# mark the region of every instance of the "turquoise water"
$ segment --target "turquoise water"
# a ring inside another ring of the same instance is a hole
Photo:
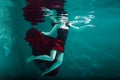
[[[69,14],[69,20],[75,23],[76,26],[86,25],[88,24],[80,24],[81,18],[83,18],[82,20],[87,23],[96,26],[93,28],[88,28],[80,32],[76,30],[70,30],[69,34],[65,48],[66,48],[65,53],[64,61],[61,67],[61,69],[59,73],[56,77],[51,78],[47,78],[51,80],[54,78],[64,78],[79,79],[77,80],[84,79],[89,79],[87,80],[93,79],[97,80],[99,78],[103,80],[104,79],[115,78],[119,78],[120,74],[120,49],[119,51],[120,43],[120,15],[119,17],[120,11],[120,1],[118,0],[68,0],[65,4],[65,8]],[[22,15],[23,13],[21,9],[22,8],[26,5],[24,0],[1,0],[0,3],[0,78],[3,78],[8,77],[8,79],[13,78],[27,78],[29,79],[36,78],[36,80],[40,80],[40,70],[33,64],[35,63],[27,63],[25,62],[26,58],[30,56],[31,54],[31,49],[28,45],[28,44],[24,39],[26,31],[32,26],[28,23],[30,22],[25,21],[23,16]],[[50,24],[50,20],[46,19],[46,22],[42,23],[35,27],[40,30],[48,31],[50,29],[49,24]]]

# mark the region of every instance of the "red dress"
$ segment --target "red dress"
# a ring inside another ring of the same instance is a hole
[[[52,50],[56,50],[60,52],[64,52],[64,42],[62,40],[58,40],[58,39],[43,35],[42,33],[34,28],[33,28],[29,30],[28,30],[26,34],[25,40],[29,42],[31,47],[32,47],[33,53],[31,54],[35,56],[42,55],[50,55],[50,51]],[[50,76],[56,75],[58,73],[58,69],[60,68],[58,68],[48,74]],[[44,61],[47,62],[47,67],[50,67],[56,60],[55,58],[55,60],[51,62],[52,61]],[[40,64],[42,61],[43,63],[43,60],[40,60],[36,62]]]

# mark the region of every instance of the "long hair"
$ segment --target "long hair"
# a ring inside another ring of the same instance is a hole
[[[64,7],[65,0],[51,0],[53,1],[49,0],[26,0],[27,4],[28,3],[26,7],[23,8],[23,13],[24,11],[23,16],[26,18],[24,19],[28,21],[33,25],[37,25],[39,23],[44,22],[44,11],[42,11],[42,7],[44,7],[48,8],[52,10],[53,9],[57,11],[57,15],[58,15],[65,12]]]
[[[26,18],[24,19],[28,21],[33,25],[36,25],[40,22],[44,22],[44,18],[43,14],[44,16],[44,11],[42,11],[42,7],[46,6],[44,2],[45,1],[37,0],[25,0],[28,2],[27,6],[23,8],[24,14],[22,15]]]

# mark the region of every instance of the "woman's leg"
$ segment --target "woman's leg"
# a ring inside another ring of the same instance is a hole
[[[39,59],[38,60],[53,61],[54,60],[56,56],[57,50],[51,50],[50,55],[51,56],[45,55],[33,56],[29,56],[31,57],[27,58],[27,62],[31,62],[31,61]]]
[[[43,76],[52,71],[59,67],[62,63],[63,61],[64,53],[61,53],[57,55],[57,61],[49,68],[42,73],[42,77]]]

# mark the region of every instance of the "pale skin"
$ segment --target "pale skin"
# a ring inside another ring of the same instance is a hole
[[[47,16],[51,19],[56,23],[60,23],[58,24],[57,24],[48,32],[41,32],[45,35],[50,36],[59,28],[70,30],[69,29],[68,25],[69,26],[71,26],[69,27],[78,31],[81,31],[88,27],[94,27],[92,25],[88,25],[79,27],[72,25],[72,23],[68,22],[68,17],[64,16],[64,14],[60,16],[61,17],[57,19],[55,15],[54,17],[54,12],[46,8],[43,8],[44,11],[48,11],[50,13],[44,16]],[[62,63],[63,61],[64,53],[60,53],[59,51],[55,50],[51,50],[49,57],[48,55],[31,56],[28,58],[27,57],[27,62],[30,62],[37,59],[42,60],[50,61],[54,61],[56,57],[57,60],[51,67],[45,70],[42,74],[42,76],[43,76],[48,73],[54,70],[59,67]]]

